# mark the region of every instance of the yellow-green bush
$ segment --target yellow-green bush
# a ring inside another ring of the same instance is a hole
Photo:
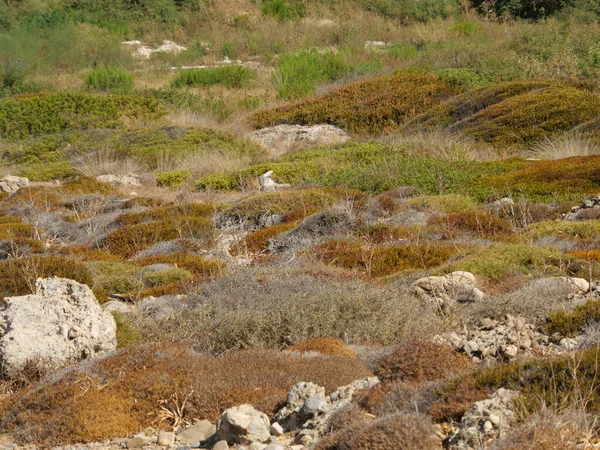
[[[52,132],[62,131],[68,128],[75,129],[85,129],[95,127],[111,128],[120,125],[122,116],[132,119],[139,118],[157,118],[165,113],[157,101],[138,96],[115,95],[109,96],[81,93],[65,93],[42,94],[10,98],[0,100],[0,136],[9,139],[20,138]]]
[[[64,278],[68,278],[90,286],[93,284],[93,279],[89,271],[85,265],[74,260],[60,257],[49,257],[36,256],[25,258],[0,261],[0,297],[20,295],[28,294],[33,292],[35,287],[35,280],[40,277],[47,278],[54,276]]]
[[[441,229],[445,238],[455,238],[457,234],[461,232],[474,234],[483,238],[498,238],[514,233],[511,224],[506,220],[485,211],[471,210],[459,212],[451,213],[445,216],[433,216],[428,221],[428,225]]]
[[[163,187],[177,187],[183,184],[191,177],[191,173],[187,170],[181,170],[177,171],[161,172],[156,174],[157,184]]]
[[[216,259],[208,259],[183,251],[165,255],[150,256],[134,260],[132,263],[141,267],[154,264],[170,264],[186,270],[199,277],[214,278],[225,274],[226,265]]]
[[[154,272],[143,273],[143,282],[151,287],[154,287],[166,285],[180,283],[192,279],[193,275],[187,270],[180,268],[171,268],[171,269]]]
[[[545,221],[532,224],[531,229],[535,237],[553,236],[566,237],[588,240],[591,240],[600,238],[600,220],[592,220],[577,222],[557,220],[555,221]]]
[[[438,76],[419,73],[399,73],[352,84],[319,97],[292,105],[270,110],[261,111],[251,116],[250,122],[257,128],[286,123],[304,125],[326,123],[337,125],[350,131],[363,132],[378,132],[396,129],[410,119],[456,94],[460,91]]]
[[[126,213],[119,216],[115,221],[116,224],[124,226],[134,225],[159,220],[178,217],[189,218],[209,218],[215,210],[215,206],[210,204],[200,204],[193,203],[180,205],[159,207],[148,205],[150,209],[131,213]],[[138,205],[130,205],[132,207]]]
[[[109,294],[122,294],[134,292],[142,290],[144,286],[142,279],[141,269],[136,265],[112,261],[94,261],[86,264],[92,275],[94,282],[93,289],[101,289]]]
[[[542,273],[555,274],[560,273],[560,266],[567,263],[560,250],[556,248],[534,246],[519,244],[495,244],[490,247],[484,249],[478,253],[468,256],[452,265],[452,269],[463,270],[495,280],[499,280],[512,273],[516,272],[526,274]]]
[[[448,260],[457,250],[448,246],[428,244],[420,245],[406,245],[370,248],[363,246],[359,241],[341,240],[327,242],[318,246],[315,250],[316,255],[325,262],[347,269],[356,269],[370,276],[377,277],[384,276],[407,269],[419,269],[426,270],[439,266]]]

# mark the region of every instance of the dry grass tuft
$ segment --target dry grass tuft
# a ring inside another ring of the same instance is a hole
[[[356,359],[356,353],[351,349],[341,340],[332,338],[314,338],[289,347],[287,350],[301,352],[299,353],[313,352],[328,356],[343,356]]]
[[[385,357],[378,362],[375,372],[378,377],[383,380],[392,380],[413,381],[419,383],[447,378],[460,372],[467,370],[471,365],[469,358],[459,354],[449,347],[429,342],[410,342],[400,346],[392,355]]]

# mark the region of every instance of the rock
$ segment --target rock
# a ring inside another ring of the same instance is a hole
[[[312,396],[305,400],[304,404],[300,412],[305,417],[311,418],[324,411],[327,405],[327,401],[325,397],[320,395]]]
[[[98,181],[109,183],[115,186],[142,186],[141,176],[134,174],[116,175],[108,174],[96,177]]]
[[[172,41],[167,40],[163,40],[162,44],[154,49],[148,46],[141,46],[136,49],[132,54],[133,57],[141,59],[149,59],[155,53],[160,53],[177,54],[183,51],[187,50],[187,48],[179,45]]]
[[[285,450],[285,449],[282,445],[276,444],[271,444],[267,446],[262,450]]]
[[[157,443],[158,445],[169,446],[173,445],[175,441],[175,434],[171,432],[161,431],[160,431],[157,437]]]
[[[573,350],[577,348],[579,344],[577,340],[572,338],[564,338],[560,340],[559,345],[563,350],[569,351]]]
[[[189,428],[185,429],[178,433],[178,439],[180,443],[187,444],[193,444],[197,442],[203,442],[211,438],[217,432],[217,427],[208,420],[202,420],[195,423]]]
[[[273,151],[273,154],[277,156],[296,150],[310,146],[340,144],[348,141],[351,137],[345,131],[332,125],[312,125],[308,126],[298,125],[286,125],[284,124],[260,129],[254,132],[250,135],[250,139],[261,144]]]
[[[271,425],[270,430],[270,434],[273,436],[280,436],[284,434],[284,432],[283,428],[279,423],[275,422]]]
[[[144,435],[140,435],[132,438],[127,439],[126,442],[126,446],[129,450],[130,449],[140,448],[153,442],[155,440],[151,437],[149,437]]]
[[[567,283],[572,286],[576,294],[584,294],[590,291],[590,283],[586,280],[582,278],[570,277],[559,277]]]
[[[121,45],[136,46],[142,45],[142,42],[138,40],[132,40],[128,41],[125,41],[121,42]]]
[[[480,443],[492,439],[496,439],[504,436],[511,426],[516,420],[516,416],[513,410],[513,401],[520,393],[502,388],[487,399],[477,402],[464,414],[458,426],[451,434],[449,441],[451,448],[470,449],[480,449]]]
[[[249,450],[264,450],[267,446],[266,444],[258,443],[259,442],[255,442],[251,444],[250,443]]]
[[[284,428],[289,430],[294,429],[300,425],[299,421],[301,420],[298,416],[304,405],[306,400],[313,397],[319,397],[325,400],[325,389],[322,387],[310,382],[301,382],[289,388],[285,406],[278,411],[273,418],[279,423],[282,424]]]
[[[224,440],[220,440],[222,441],[218,441],[213,447],[213,450],[228,450],[229,448],[228,442]]]
[[[0,315],[0,365],[6,374],[20,367],[28,361],[39,359],[52,366],[57,367],[67,362],[93,358],[107,354],[116,349],[116,324],[110,312],[103,310],[89,287],[72,280],[54,278],[36,279],[36,294],[5,298],[5,303]]]
[[[229,408],[222,414],[218,432],[221,439],[232,443],[249,444],[256,442],[261,443],[267,441],[270,436],[270,422],[266,414],[256,410],[252,405],[245,404],[240,406]]]
[[[278,190],[284,188],[290,187],[290,184],[281,184],[274,181],[272,177],[274,172],[271,170],[264,174],[259,177],[260,191],[273,191]]]
[[[366,41],[364,46],[365,50],[375,52],[383,52],[387,50],[391,47],[391,43],[382,41]]]
[[[30,184],[30,180],[27,178],[9,175],[6,175],[0,179],[0,192],[3,192],[11,194],[17,191],[23,187],[28,187]]]
[[[111,312],[115,312],[125,314],[130,313],[134,310],[134,306],[117,300],[112,300],[102,304],[102,308],[107,311]]]
[[[417,280],[413,285],[413,291],[423,302],[435,304],[438,310],[442,312],[446,312],[454,307],[456,302],[478,302],[482,300],[484,296],[483,292],[475,286],[476,282],[474,275],[468,272],[458,271],[440,277],[436,276],[425,277]]]
[[[482,318],[478,327],[471,330],[465,330],[460,334],[453,332],[435,336],[432,341],[441,344],[448,345],[470,357],[475,361],[511,360],[521,355],[527,355],[531,353],[531,349],[549,345],[549,337],[536,331],[535,327],[521,318],[508,315],[500,321],[489,318]]]
[[[600,218],[600,193],[596,196],[587,198],[580,206],[576,206],[572,208],[570,212],[563,216],[564,220],[574,221],[583,220],[596,219]]]

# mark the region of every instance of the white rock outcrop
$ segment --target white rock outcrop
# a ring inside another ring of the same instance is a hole
[[[251,139],[270,149],[276,155],[280,155],[309,146],[338,144],[346,142],[350,139],[350,135],[343,130],[332,125],[327,124],[306,126],[281,124],[276,126],[259,129],[250,135]]]
[[[93,358],[114,351],[117,343],[115,321],[109,312],[102,309],[89,287],[72,280],[52,277],[45,279],[37,278],[35,294],[5,298],[5,303],[0,315],[0,366],[3,372],[8,374],[30,361],[41,360],[52,366],[57,367],[67,362]]]
[[[260,186],[260,190],[265,192],[274,191],[285,188],[290,187],[290,184],[281,184],[276,182],[273,178],[273,171],[271,170],[260,176],[258,180]]]
[[[154,48],[147,46],[140,46],[133,52],[132,56],[139,59],[150,59],[154,53],[159,53],[178,54],[188,49],[183,46],[179,45],[172,41],[167,40],[163,40],[162,44],[158,47]],[[139,41],[127,41],[122,44],[133,45],[139,45]],[[135,42],[135,44],[127,44],[127,42]]]
[[[413,285],[414,293],[422,300],[427,303],[434,303],[442,312],[452,308],[456,302],[477,302],[483,299],[484,293],[476,287],[476,280],[474,275],[470,272],[456,271],[443,276],[431,276],[422,278],[416,281]]]
[[[221,416],[218,433],[221,439],[231,443],[248,444],[256,442],[260,443],[265,442],[270,439],[270,422],[267,415],[257,410],[252,405],[246,404],[227,409]]]
[[[7,175],[0,179],[0,192],[13,193],[17,191],[22,187],[28,187],[30,184],[30,180],[27,178],[10,175]]]
[[[114,186],[141,186],[142,182],[141,178],[138,174],[131,174],[119,175],[107,174],[96,177],[98,181],[102,182],[109,183]]]

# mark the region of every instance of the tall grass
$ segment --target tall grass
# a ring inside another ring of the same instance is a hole
[[[222,85],[231,88],[241,88],[245,87],[256,77],[253,71],[241,65],[227,65],[225,66],[210,68],[181,70],[176,76],[171,83],[171,87],[175,88],[190,87],[206,87],[218,85]]]
[[[106,66],[104,67],[96,68],[85,77],[84,81],[84,85],[87,90],[98,91],[109,91],[121,93],[131,92],[134,88],[135,82],[133,75],[118,67],[114,66]]]
[[[321,53],[311,53],[306,51],[296,54],[290,54],[282,56],[278,61],[277,68],[273,75],[273,77],[278,86],[278,93],[280,98],[287,99],[296,99],[308,95],[314,94],[318,85],[325,82],[334,80],[348,73],[349,68],[342,55],[329,51]]]

